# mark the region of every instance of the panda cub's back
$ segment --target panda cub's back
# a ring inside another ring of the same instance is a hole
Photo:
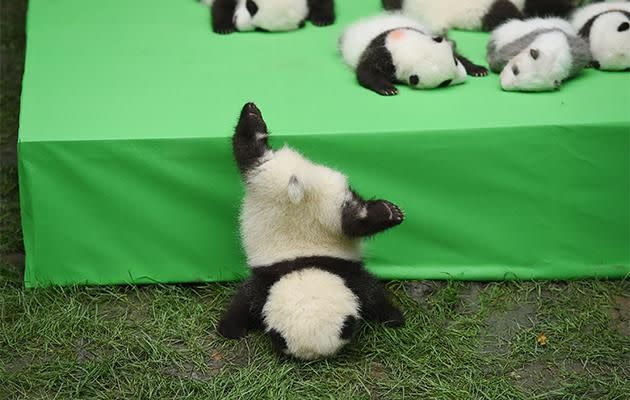
[[[344,337],[343,330],[348,318],[354,321],[359,319],[360,304],[358,298],[346,285],[340,276],[314,267],[288,273],[271,286],[262,313],[267,331],[274,330],[280,334],[286,343],[286,353],[302,359],[312,359],[334,354],[350,340]]]

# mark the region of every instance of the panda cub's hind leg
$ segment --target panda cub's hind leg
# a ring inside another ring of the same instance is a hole
[[[401,327],[405,324],[405,318],[401,311],[389,301],[385,290],[381,283],[370,277],[371,278],[365,278],[371,280],[366,285],[370,287],[367,291],[367,294],[363,304],[362,314],[365,319],[382,323],[386,326],[394,328]]]
[[[212,27],[214,32],[220,34],[227,34],[237,31],[233,20],[236,7],[236,0],[215,0],[211,8]]]
[[[309,12],[309,18],[314,25],[319,26],[325,26],[333,24],[335,20],[334,0],[308,0]]]
[[[286,351],[288,347],[286,341],[282,335],[276,329],[271,329],[267,332],[271,340],[272,348],[278,355],[285,356],[287,355]]]
[[[271,150],[268,144],[268,130],[261,112],[254,103],[246,103],[242,109],[240,117],[232,139],[233,151],[236,162],[243,177],[252,169],[259,165],[262,157]]]
[[[233,297],[227,309],[223,315],[218,325],[218,330],[221,335],[230,339],[237,339],[246,335],[250,330],[262,327],[262,324],[259,315],[255,315],[253,300],[256,290],[255,283],[251,278],[244,282]]]

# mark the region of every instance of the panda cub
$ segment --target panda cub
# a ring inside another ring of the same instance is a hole
[[[306,360],[315,359],[333,355],[352,338],[360,319],[379,321],[394,327],[404,325],[403,314],[387,300],[384,286],[365,270],[362,259],[361,239],[403,223],[404,215],[397,206],[385,200],[365,200],[349,187],[347,178],[338,171],[313,163],[291,148],[285,147],[275,150],[268,145],[268,130],[260,111],[252,102],[243,107],[232,141],[234,155],[246,189],[240,217],[242,242],[252,274],[236,293],[218,325],[219,333],[228,338],[241,338],[251,329],[262,328],[269,334],[274,349],[283,354]]]
[[[630,1],[616,1],[589,5],[578,10],[571,17],[572,24],[578,31],[580,36],[588,41],[593,58],[593,66],[603,70],[630,70]]]
[[[416,20],[396,13],[386,13],[360,20],[350,25],[342,34],[339,40],[339,50],[345,62],[355,71],[358,82],[366,88],[384,96],[395,95],[399,92],[393,84],[397,82],[404,83],[414,88],[427,89],[458,84],[466,80],[467,74],[475,76],[487,76],[487,69],[474,64],[464,57],[455,52],[454,43],[443,36],[432,34],[431,30]]]
[[[489,66],[492,71],[500,74],[501,87],[507,91],[544,91],[558,89],[563,81],[578,74],[590,63],[591,57],[588,45],[568,22],[559,18],[536,18],[523,21],[513,20],[505,23],[493,31],[488,44],[487,55]]]
[[[451,28],[470,30],[479,30],[490,31],[509,19],[521,19],[525,17],[544,16],[566,16],[576,7],[578,0],[382,0],[383,6],[386,10],[400,10],[407,14],[420,18],[438,31],[445,31]]]
[[[335,19],[334,0],[200,0],[205,4],[211,6],[212,26],[214,32],[221,34],[227,34],[236,31],[251,31],[256,29],[267,31],[286,31],[293,30],[303,27],[307,19],[311,20],[314,25],[323,26],[333,24]]]

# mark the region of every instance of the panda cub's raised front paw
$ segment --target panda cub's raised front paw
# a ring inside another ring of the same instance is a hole
[[[404,214],[402,210],[396,205],[386,200],[375,200],[371,205],[372,210],[369,211],[374,213],[374,217],[384,221],[388,221],[395,225],[402,223],[404,219]]]
[[[398,225],[402,223],[404,219],[404,213],[397,205],[385,200],[372,200],[367,202],[367,213],[369,220],[377,231],[381,231]]]

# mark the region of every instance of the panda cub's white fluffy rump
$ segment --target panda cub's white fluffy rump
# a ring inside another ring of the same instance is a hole
[[[565,20],[558,18],[534,18],[525,21],[517,20],[510,21],[500,26],[492,32],[488,46],[487,56],[490,68],[493,72],[500,73],[501,86],[504,90],[513,91],[545,91],[559,88],[563,81],[578,74],[582,69],[590,63],[591,58],[587,43],[578,36],[574,28]]]
[[[394,95],[398,93],[393,83],[404,83],[413,88],[427,89],[458,84],[465,81],[468,73],[475,76],[487,75],[486,69],[471,62],[455,52],[454,43],[442,36],[433,34],[431,30],[415,19],[396,13],[385,13],[356,21],[345,29],[339,39],[339,49],[343,59],[356,73],[357,80],[361,85],[382,95]]]
[[[403,314],[386,299],[384,287],[364,269],[361,251],[361,239],[403,223],[403,215],[398,207],[386,200],[365,200],[350,188],[346,177],[338,171],[313,163],[289,147],[274,150],[268,144],[268,131],[259,109],[251,102],[243,107],[233,138],[233,152],[246,188],[240,217],[242,242],[252,274],[235,295],[217,328],[224,337],[240,338],[253,328],[265,329],[276,352],[302,359],[314,359],[333,355],[350,341],[361,318],[379,321],[392,326],[401,326],[404,322]]]
[[[612,1],[610,2],[591,4],[577,10],[571,17],[571,22],[581,37],[589,42],[593,60],[593,65],[597,68],[604,70],[630,70],[630,1]]]
[[[357,322],[360,318],[360,310],[359,299],[346,285],[339,275],[316,268],[306,268],[283,276],[271,287],[262,312],[263,318],[267,331],[274,331],[279,333],[285,341],[286,347],[282,352],[301,359],[313,359],[334,355],[342,347],[350,341],[350,336],[345,337],[342,333],[344,325],[349,318]]]

